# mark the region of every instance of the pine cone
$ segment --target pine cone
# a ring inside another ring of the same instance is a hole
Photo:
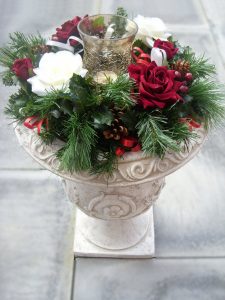
[[[173,69],[180,72],[181,73],[186,73],[190,71],[190,65],[189,61],[187,61],[179,59],[180,60],[177,60],[173,66]]]
[[[124,114],[122,111],[118,111],[114,109],[111,109],[112,112],[114,116],[114,120],[109,128],[103,131],[104,138],[106,139],[110,139],[119,140],[123,137],[128,135],[128,130],[124,125],[121,119],[119,118]]]
[[[38,53],[42,54],[50,52],[49,51],[49,47],[46,45],[38,45],[32,48],[32,49],[34,53]]]

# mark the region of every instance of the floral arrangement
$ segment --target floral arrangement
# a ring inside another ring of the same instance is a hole
[[[18,93],[12,94],[5,112],[18,122],[31,129],[36,129],[41,139],[46,143],[51,143],[56,139],[64,140],[64,145],[57,154],[61,164],[61,168],[72,172],[87,171],[95,173],[105,172],[110,173],[117,167],[118,158],[122,158],[126,152],[142,151],[147,155],[163,157],[166,151],[180,151],[182,146],[197,137],[197,128],[202,126],[207,130],[222,122],[224,117],[223,93],[215,78],[215,67],[203,56],[197,57],[189,46],[182,47],[168,32],[165,25],[161,19],[138,16],[133,20],[138,26],[138,31],[130,53],[130,62],[125,72],[117,74],[113,72],[103,72],[96,77],[91,74],[84,64],[82,57],[78,23],[85,18],[76,17],[72,20],[65,22],[52,36],[49,42],[39,34],[26,36],[18,31],[10,36],[10,41],[8,45],[0,49],[0,62],[5,68],[3,74],[3,82],[6,86],[19,85]],[[100,17],[93,25],[101,34],[100,39],[108,32]],[[117,10],[117,15],[127,17],[125,10],[121,8]],[[110,28],[122,30],[115,18],[115,26]]]

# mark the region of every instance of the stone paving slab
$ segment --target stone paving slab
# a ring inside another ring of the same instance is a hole
[[[45,171],[1,171],[0,174],[0,300],[69,300],[71,291],[73,260],[73,231],[74,217],[73,208],[71,204],[66,198],[58,178]]]
[[[163,259],[141,260],[85,259],[77,259],[76,264],[76,271],[74,281],[74,289],[73,300],[167,300],[225,300],[225,259]]]

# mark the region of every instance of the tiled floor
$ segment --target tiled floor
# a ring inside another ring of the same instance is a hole
[[[212,134],[201,153],[187,165],[167,178],[167,184],[154,208],[156,237],[156,259],[150,260],[89,259],[77,259],[74,265],[73,300],[151,300],[225,300],[225,154],[225,135],[222,129]],[[11,91],[0,85],[0,246],[0,300],[69,300],[71,296],[73,261],[72,253],[74,212],[72,206],[67,200],[58,178],[41,169],[19,146],[10,123],[2,112]],[[66,19],[76,15],[92,14],[98,12],[112,12],[119,4],[127,7],[131,17],[138,13],[151,16],[158,16],[164,19],[168,26],[183,43],[188,43],[198,52],[205,52],[217,66],[220,80],[224,82],[225,70],[225,0],[178,0],[102,1],[42,0],[22,1],[10,0],[6,1],[0,0],[1,13],[0,24],[0,45],[7,40],[8,33],[17,30],[33,33],[38,29],[42,34],[49,34]]]

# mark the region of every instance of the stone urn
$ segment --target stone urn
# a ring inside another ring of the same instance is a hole
[[[141,152],[133,152],[127,153],[119,160],[118,168],[111,177],[104,175],[91,175],[85,172],[79,173],[71,173],[60,170],[59,166],[60,164],[55,154],[57,150],[63,146],[63,142],[56,140],[50,146],[43,143],[35,130],[28,129],[22,125],[15,126],[15,132],[20,143],[29,154],[43,167],[61,177],[68,197],[77,207],[76,212],[74,250],[76,256],[115,257],[150,257],[154,256],[154,226],[152,206],[159,196],[161,191],[165,184],[165,177],[181,167],[194,157],[201,147],[204,141],[206,134],[203,129],[197,129],[198,139],[194,141],[190,141],[188,145],[183,145],[182,151],[178,153],[168,151],[163,159],[156,157],[147,157]]]

